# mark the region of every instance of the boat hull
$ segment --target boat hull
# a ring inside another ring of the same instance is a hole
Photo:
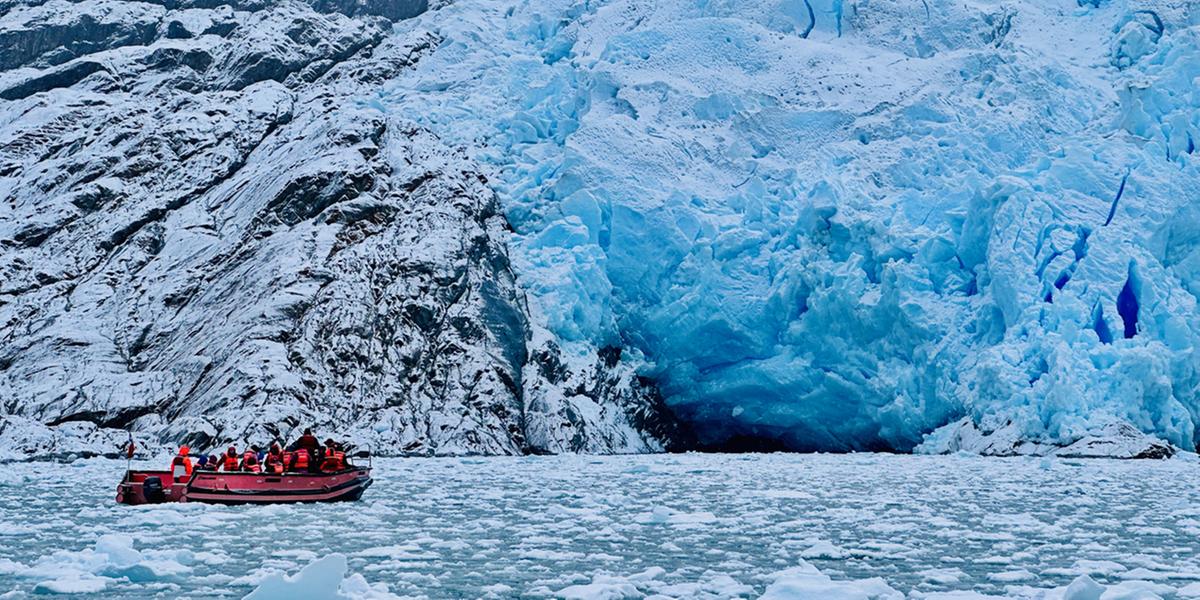
[[[278,476],[259,473],[198,471],[189,477],[172,479],[170,473],[163,471],[128,471],[117,492],[117,502],[132,505],[178,502],[195,502],[234,505],[357,501],[371,484],[370,469],[355,467],[334,473],[286,473]]]

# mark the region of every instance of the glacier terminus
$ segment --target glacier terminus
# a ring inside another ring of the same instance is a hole
[[[397,36],[432,32],[443,40],[436,52],[362,102],[383,111],[407,114],[469,152],[491,174],[513,228],[514,263],[550,329],[568,345],[618,344],[630,349],[701,444],[801,450],[967,450],[992,454],[1068,452],[1125,455],[1162,452],[1160,441],[1193,450],[1199,411],[1195,256],[1200,179],[1194,154],[1200,134],[1200,8],[1185,2],[570,2],[462,2],[396,25]]]

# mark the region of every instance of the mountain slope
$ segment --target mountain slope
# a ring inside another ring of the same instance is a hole
[[[296,2],[254,2],[217,6],[98,1],[18,4],[0,18],[5,70],[0,78],[0,298],[0,438],[8,456],[113,450],[130,428],[152,443],[186,441],[198,446],[294,437],[296,429],[311,425],[387,453],[441,454],[661,450],[672,429],[654,389],[639,380],[615,348],[565,357],[532,320],[507,258],[505,223],[493,193],[472,162],[411,121],[357,104],[351,99],[410,68],[439,42],[435,35],[390,43],[388,21],[358,12],[405,16],[397,3],[337,6]]]

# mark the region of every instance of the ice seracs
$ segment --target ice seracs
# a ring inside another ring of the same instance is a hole
[[[483,162],[515,230],[513,263],[552,332],[564,340],[624,341],[646,360],[641,371],[659,383],[669,406],[693,426],[702,444],[730,448],[931,450],[966,418],[981,432],[1005,431],[1024,446],[1050,452],[1129,424],[1155,444],[1195,448],[1200,376],[1195,281],[1200,103],[1194,93],[1199,18],[1194,3],[1165,0],[1132,6],[1121,2],[909,3],[896,2],[708,3],[617,1],[594,3],[498,1],[454,4],[396,26],[399,37],[436,32],[443,42],[419,64],[390,81],[368,102],[415,118]],[[1110,451],[1127,454],[1118,439]]]

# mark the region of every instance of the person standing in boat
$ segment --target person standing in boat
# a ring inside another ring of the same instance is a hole
[[[307,454],[307,458],[303,460],[304,470],[310,470],[315,466],[319,465],[318,454],[320,447],[320,442],[313,433],[311,428],[306,428],[301,436],[294,442],[293,447],[297,455],[302,454]],[[293,470],[303,470],[298,467],[293,467]]]
[[[172,460],[169,470],[175,480],[181,480],[190,476],[192,472],[193,466],[189,455],[190,449],[186,444],[180,447],[177,455]]]

